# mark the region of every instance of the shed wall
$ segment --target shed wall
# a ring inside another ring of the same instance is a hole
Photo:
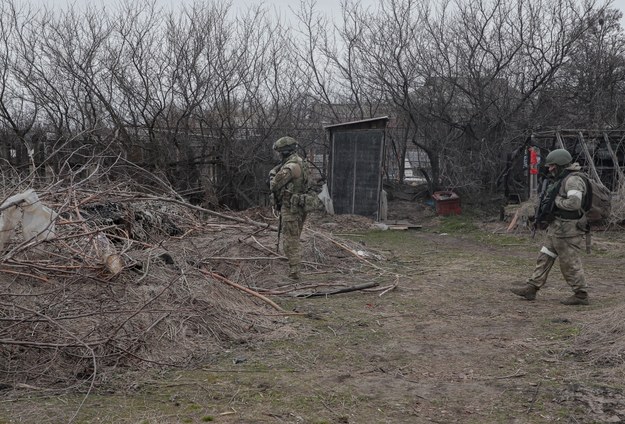
[[[333,202],[335,214],[355,214],[378,219],[379,215],[382,185],[382,169],[384,153],[385,129],[350,130],[336,129],[331,134],[331,157],[330,192]]]

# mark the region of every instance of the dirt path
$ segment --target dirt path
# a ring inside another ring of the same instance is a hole
[[[364,243],[362,248],[383,252],[387,260],[375,263],[388,272],[379,272],[371,277],[382,284],[399,281],[398,288],[385,294],[356,292],[321,298],[275,299],[286,309],[306,314],[289,318],[288,332],[257,346],[236,346],[199,370],[125,377],[116,385],[124,389],[90,396],[79,414],[78,422],[178,423],[182,422],[255,423],[472,423],[623,422],[625,415],[623,368],[593,368],[571,348],[583,325],[621,304],[625,271],[622,234],[602,235],[595,239],[602,250],[584,259],[591,288],[590,307],[566,307],[558,301],[570,294],[557,269],[535,302],[522,301],[509,292],[510,285],[523,281],[531,271],[541,242],[525,235],[513,236],[492,233],[493,227],[444,233],[444,228],[435,227],[421,230],[370,232],[351,237]],[[44,394],[20,402],[21,407],[48,414],[50,420],[38,418],[37,422],[65,422],[82,399],[70,396],[49,398]],[[33,417],[16,412],[16,404],[4,404],[5,416],[26,422]],[[324,275],[323,278],[351,278],[344,275]],[[355,275],[353,283],[364,283]]]

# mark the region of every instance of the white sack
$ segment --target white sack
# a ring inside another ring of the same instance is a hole
[[[329,194],[329,191],[327,187],[327,184],[323,184],[321,192],[318,194],[318,198],[320,199],[324,206],[327,213],[331,215],[334,215],[333,203],[331,198]]]
[[[21,208],[14,206],[12,206],[4,210],[0,216],[0,252],[3,251],[7,241],[11,239],[22,218],[23,213]]]
[[[25,241],[29,241],[33,239],[40,241],[47,240],[53,238],[55,234],[55,221],[58,215],[52,210],[41,203],[36,193],[32,188],[22,193],[19,193],[8,198],[0,205],[0,210],[3,210],[0,219],[0,249],[4,248],[5,243],[9,240],[21,220],[23,236]]]

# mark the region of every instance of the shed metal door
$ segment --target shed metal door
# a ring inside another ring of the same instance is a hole
[[[382,165],[384,150],[384,130],[369,130],[338,131],[333,134],[332,143],[331,193],[335,214],[356,214],[378,219],[382,174]]]

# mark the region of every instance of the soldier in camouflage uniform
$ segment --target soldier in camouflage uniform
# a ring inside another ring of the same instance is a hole
[[[559,191],[555,197],[554,212],[554,220],[548,225],[546,244],[541,248],[533,274],[527,281],[525,287],[512,289],[513,293],[531,301],[535,299],[537,292],[546,282],[549,273],[556,259],[559,258],[560,269],[565,280],[574,291],[574,295],[561,301],[564,305],[588,305],[589,302],[580,253],[581,245],[585,235],[587,226],[587,220],[582,208],[582,202],[586,189],[586,184],[582,177],[571,173],[579,172],[581,168],[578,163],[572,163],[572,157],[566,149],[556,149],[547,156],[546,163],[554,179],[546,190],[555,189],[560,184]]]
[[[282,162],[270,171],[270,187],[275,205],[281,215],[281,229],[283,236],[283,248],[289,264],[289,278],[296,281],[300,279],[301,250],[300,239],[306,217],[306,213],[299,200],[306,189],[308,175],[303,160],[297,153],[297,141],[291,137],[282,137],[275,142],[273,148],[282,156]]]

